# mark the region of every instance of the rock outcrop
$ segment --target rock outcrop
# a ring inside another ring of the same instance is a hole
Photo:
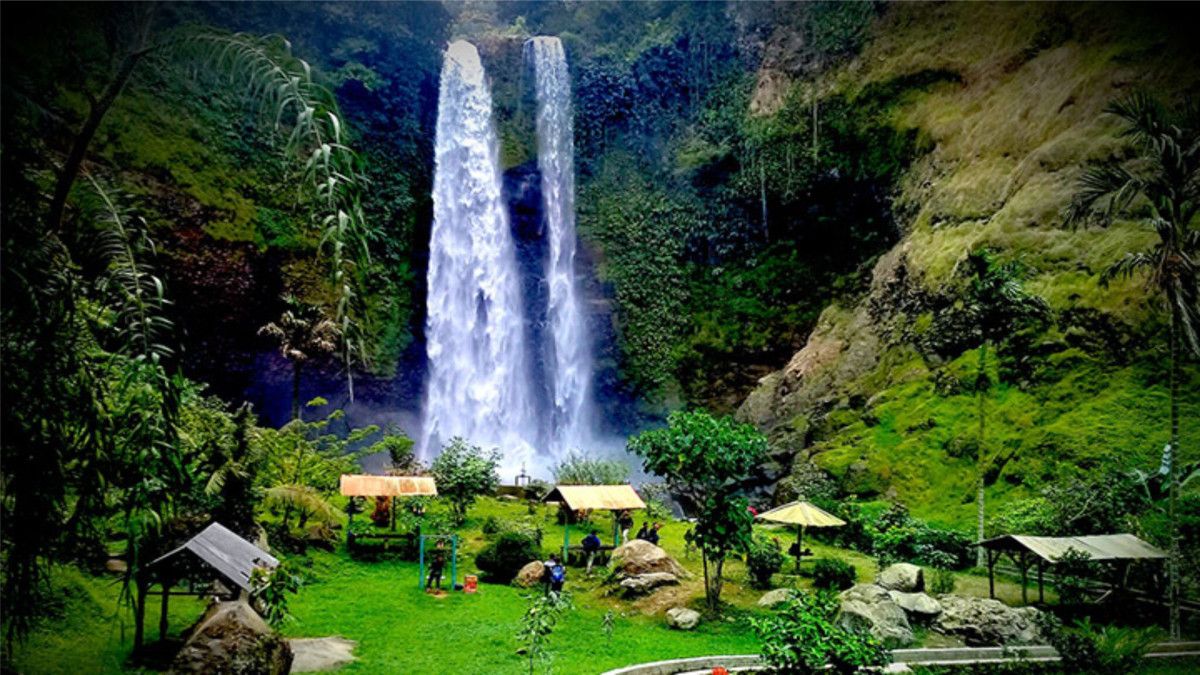
[[[676,585],[680,582],[676,575],[664,572],[655,572],[628,577],[618,583],[624,596],[631,597],[645,595],[660,587],[670,585]]]
[[[890,598],[905,611],[911,619],[919,621],[928,621],[940,614],[942,610],[940,603],[935,599],[923,592],[915,592],[907,593],[896,591],[889,591]]]
[[[611,564],[613,569],[618,577],[623,578],[653,573],[667,573],[681,578],[686,576],[686,571],[678,562],[661,548],[649,542],[642,540],[632,540],[614,549]]]
[[[280,636],[244,601],[215,602],[190,631],[186,642],[172,663],[169,672],[173,674],[195,674],[220,673],[240,675],[288,675],[292,666],[293,654],[287,642]]]
[[[934,629],[942,633],[960,637],[970,646],[997,646],[1033,644],[1041,641],[1042,637],[1037,621],[1040,611],[1033,607],[1012,608],[997,600],[953,595],[947,595],[940,598],[942,611],[934,624]]]
[[[692,630],[700,623],[701,619],[700,613],[691,609],[680,607],[676,607],[667,611],[666,616],[669,627],[679,630]]]
[[[893,600],[886,589],[873,584],[859,584],[842,593],[839,621],[847,629],[867,631],[890,648],[902,647],[911,644],[915,638],[905,611]]]
[[[789,588],[779,588],[766,592],[757,602],[758,606],[764,608],[772,608],[796,596],[797,592],[793,589]]]
[[[514,585],[524,588],[528,588],[536,585],[542,582],[545,571],[545,567],[542,561],[532,561],[521,567],[513,581]]]
[[[907,563],[897,563],[889,566],[880,572],[876,583],[883,588],[904,593],[916,593],[924,591],[924,579],[923,570],[919,566]]]

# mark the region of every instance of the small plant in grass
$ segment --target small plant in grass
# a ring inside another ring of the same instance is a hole
[[[565,593],[527,595],[528,605],[516,637],[522,648],[517,652],[528,658],[528,672],[532,675],[538,661],[548,661],[550,657],[548,649],[549,639],[560,618],[571,606],[570,597]]]
[[[951,569],[955,562],[954,557],[946,553],[938,551],[929,554],[933,569],[930,579],[930,591],[936,595],[940,595],[953,593],[956,582],[955,576]]]
[[[837,620],[840,602],[835,594],[823,591],[816,593],[801,593],[781,605],[776,613],[762,618],[751,618],[750,622],[761,641],[761,656],[773,672],[789,675],[799,675],[831,672],[836,673],[853,673],[863,669],[877,669],[891,662],[891,655],[881,642],[867,633],[844,628]]]
[[[288,604],[289,596],[298,592],[302,582],[301,578],[290,561],[283,561],[276,568],[256,567],[251,574],[251,602],[255,608],[272,627],[278,628],[291,620]]]
[[[486,517],[481,526],[481,532],[485,535],[491,536],[500,532],[502,528],[501,521],[494,516],[490,515]]]
[[[603,615],[602,622],[602,631],[605,636],[607,644],[611,647],[612,638],[615,626],[615,615],[614,611],[610,609]]]
[[[770,588],[772,576],[781,570],[786,559],[777,540],[756,536],[751,541],[746,552],[746,564],[752,585],[758,588]]]
[[[518,532],[505,532],[487,546],[477,555],[475,560],[476,566],[487,580],[499,583],[508,583],[512,581],[523,566],[531,561],[540,559],[541,552],[532,537]]]
[[[833,558],[824,558],[816,561],[813,571],[813,584],[815,588],[838,591],[847,589],[854,585],[857,577],[856,569],[850,564],[841,559]]]

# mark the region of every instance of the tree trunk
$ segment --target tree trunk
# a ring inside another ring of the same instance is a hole
[[[147,52],[146,46],[152,15],[149,11],[138,29],[137,43],[123,58],[117,71],[105,87],[99,98],[91,102],[88,115],[74,139],[66,160],[57,178],[48,215],[48,227],[51,232],[59,232],[62,225],[67,200],[74,183],[79,174],[91,142],[102,121],[132,75],[136,67]]]
[[[708,552],[702,549],[702,562],[704,578],[704,585],[706,596],[706,601],[710,608],[714,606],[711,597],[711,587],[709,577]]]
[[[977,541],[983,541],[985,533],[985,395],[988,388],[983,385],[987,381],[986,364],[987,343],[985,339],[980,348],[977,387],[978,436],[977,443],[977,492],[976,496],[977,508]],[[982,567],[985,563],[984,551],[982,547],[977,547],[977,566]]]
[[[1171,639],[1177,640],[1181,638],[1180,615],[1180,585],[1179,581],[1180,547],[1179,527],[1176,515],[1178,484],[1176,467],[1180,458],[1179,436],[1179,349],[1181,316],[1176,303],[1171,303],[1172,317],[1169,337],[1170,345],[1170,463],[1167,476],[1168,484],[1168,516],[1170,524],[1170,546],[1168,562],[1169,610],[1169,627]]]

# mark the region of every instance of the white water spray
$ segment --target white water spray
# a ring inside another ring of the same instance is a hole
[[[545,218],[549,240],[549,255],[546,272],[548,288],[548,320],[551,336],[550,358],[547,364],[553,409],[550,436],[552,454],[559,456],[568,451],[587,447],[594,439],[594,416],[591,387],[593,362],[591,338],[583,310],[583,301],[576,276],[575,189],[572,96],[570,79],[563,45],[558,37],[534,37],[526,43],[526,58],[533,66],[537,106],[536,125],[538,144],[538,158]]]
[[[525,463],[534,466],[539,427],[533,404],[516,253],[502,196],[497,137],[493,124],[491,94],[476,47],[465,41],[456,41],[446,51],[441,75],[435,145],[434,216],[430,242],[426,330],[428,369],[419,457],[429,461],[451,437],[459,436],[485,448],[498,447],[503,455],[503,470],[508,473]]]

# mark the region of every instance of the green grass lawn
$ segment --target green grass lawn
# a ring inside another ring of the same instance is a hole
[[[388,558],[371,562],[351,559],[340,544],[334,552],[311,551],[310,579],[290,604],[294,620],[283,629],[289,637],[318,637],[338,635],[357,641],[359,661],[346,670],[359,673],[519,673],[528,665],[518,654],[516,636],[529,592],[509,586],[481,583],[477,594],[450,593],[436,598],[420,591],[417,564]],[[758,642],[746,620],[763,591],[749,587],[744,563],[734,558],[726,564],[727,581],[722,599],[729,604],[724,618],[706,620],[693,633],[668,629],[662,613],[673,606],[703,607],[703,588],[699,556],[685,554],[683,536],[688,524],[670,521],[663,527],[661,544],[693,574],[681,585],[634,602],[608,595],[599,573],[587,580],[582,569],[570,568],[567,587],[576,603],[550,638],[551,668],[555,673],[592,673],[640,662],[700,655],[757,652]],[[132,642],[132,620],[118,609],[118,587],[113,577],[93,577],[72,568],[59,568],[53,596],[63,598],[54,618],[44,622],[25,644],[16,647],[8,664],[19,673],[104,673],[137,672],[126,663]],[[502,521],[521,521],[542,527],[546,551],[561,547],[563,532],[549,507],[540,507],[531,515],[524,504],[488,499],[479,502],[462,528],[458,577],[474,572],[474,555],[487,541],[480,527],[489,516]],[[875,562],[866,555],[805,541],[817,557],[840,557],[855,566],[860,583],[875,579]],[[170,606],[173,635],[191,625],[202,611],[202,603],[192,598],[175,598]],[[957,592],[986,596],[987,578],[963,573],[958,577]],[[998,597],[1013,604],[1020,600],[1019,586],[1008,580],[997,580]],[[810,586],[806,576],[784,573],[775,576],[776,586]],[[147,616],[147,637],[157,639],[157,605],[152,597]],[[611,609],[615,617],[611,640],[603,632],[603,616]],[[608,543],[609,519],[606,514],[596,518],[596,528]],[[572,541],[579,541],[585,528],[573,528]],[[786,542],[794,535],[783,529],[776,534]]]

